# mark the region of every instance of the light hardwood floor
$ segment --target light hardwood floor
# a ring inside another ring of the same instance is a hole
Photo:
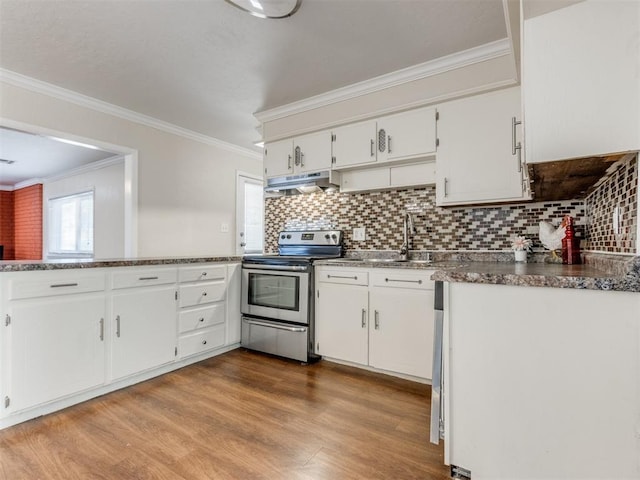
[[[220,479],[449,479],[448,470],[443,464],[443,449],[428,443],[430,386],[415,383],[323,361],[305,366],[293,362],[239,349],[151,380],[22,424],[0,431],[0,476],[1,480],[38,479],[163,479],[179,480]]]

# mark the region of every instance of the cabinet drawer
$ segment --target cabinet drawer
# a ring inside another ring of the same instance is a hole
[[[221,324],[198,332],[182,336],[179,339],[179,356],[182,358],[223,346],[225,341],[225,325]]]
[[[157,285],[175,283],[177,279],[177,271],[175,267],[172,268],[146,268],[144,269],[134,268],[117,271],[112,274],[112,288],[116,289]]]
[[[9,282],[9,299],[17,299],[61,295],[103,291],[106,285],[105,273],[101,271],[88,273],[80,270],[73,270],[62,272],[29,272],[19,273],[20,277],[12,278]]]
[[[179,285],[179,307],[183,307],[196,306],[224,300],[225,296],[226,284],[223,280],[219,282],[201,282],[193,284],[183,285]]]
[[[403,288],[407,289],[434,290],[434,281],[430,279],[431,275],[435,272],[432,270],[423,270],[418,272],[391,270],[386,270],[379,272],[375,272],[371,274],[371,285],[378,287]]]
[[[182,333],[205,328],[225,322],[225,303],[220,303],[212,306],[182,311],[179,314],[179,332]]]
[[[350,270],[336,269],[334,270],[322,270],[318,271],[318,281],[325,283],[332,283],[356,285],[368,285],[368,272],[364,270]]]
[[[209,265],[206,264],[202,265],[185,267],[180,267],[178,275],[179,282],[208,281],[222,281],[226,280],[226,265]]]

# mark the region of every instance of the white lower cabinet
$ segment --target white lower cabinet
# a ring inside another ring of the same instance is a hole
[[[212,264],[164,265],[158,266],[98,268],[0,273],[0,429],[147,379],[235,347],[240,340],[240,264]],[[227,309],[227,302],[235,303]]]
[[[111,379],[115,380],[171,362],[175,359],[176,337],[176,315],[175,284],[162,286],[134,288],[112,295],[111,308],[113,318],[111,326],[112,330]]]
[[[11,412],[19,411],[101,385],[105,382],[105,335],[104,331],[105,301],[103,293],[85,294],[34,299],[11,302],[9,309],[10,323],[10,345],[8,363],[8,384],[4,403]]]
[[[433,272],[428,270],[379,269],[327,267],[316,268],[316,334],[317,338],[316,353],[334,359],[372,367],[378,369],[427,379],[431,378],[433,339],[433,283],[429,278]]]
[[[226,341],[227,265],[205,265],[187,266],[179,268],[179,291],[178,296],[180,309],[178,315],[179,320],[178,357],[183,358],[224,346]]]

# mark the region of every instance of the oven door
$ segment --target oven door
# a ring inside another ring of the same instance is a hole
[[[268,318],[278,320],[305,324],[309,324],[309,271],[294,271],[286,270],[281,267],[274,269],[267,265],[258,267],[252,266],[242,266],[242,306],[241,310],[243,314]]]

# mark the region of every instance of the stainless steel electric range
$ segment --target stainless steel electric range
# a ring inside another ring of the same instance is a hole
[[[284,231],[279,234],[278,255],[267,255],[245,256],[242,263],[242,345],[246,348],[293,359],[303,362],[310,362],[319,358],[314,353],[315,330],[314,299],[314,281],[313,264],[315,260],[341,257],[343,253],[343,233],[338,230],[316,230],[314,231]]]

